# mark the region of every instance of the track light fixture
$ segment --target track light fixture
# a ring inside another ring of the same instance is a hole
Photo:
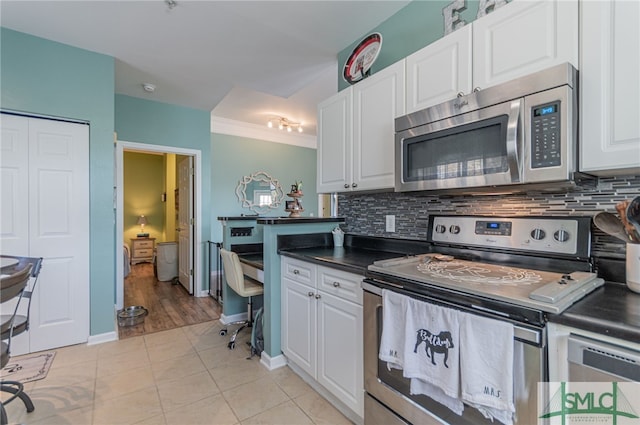
[[[277,125],[277,128],[281,130],[285,130],[288,132],[292,132],[294,129],[301,133],[303,132],[302,124],[295,122],[289,120],[289,119],[282,117],[275,117],[268,120],[267,125],[270,129]]]

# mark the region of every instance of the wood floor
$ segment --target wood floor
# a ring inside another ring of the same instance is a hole
[[[220,317],[221,307],[212,297],[193,297],[179,284],[174,285],[170,282],[160,282],[155,278],[152,263],[140,263],[132,266],[130,274],[125,278],[124,287],[124,306],[144,306],[149,312],[143,324],[132,326],[118,326],[120,339],[147,334],[194,324],[215,320]]]

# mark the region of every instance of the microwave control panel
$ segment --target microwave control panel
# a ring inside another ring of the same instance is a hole
[[[560,114],[560,101],[555,102],[536,106],[531,109],[531,169],[561,166]]]

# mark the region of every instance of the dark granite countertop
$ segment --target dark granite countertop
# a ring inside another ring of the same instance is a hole
[[[232,221],[251,220],[256,220],[261,217],[257,215],[244,215],[242,216],[237,216],[217,217],[218,222],[219,221]]]
[[[241,221],[245,220],[247,221],[252,220],[257,221],[258,224],[267,224],[271,225],[284,224],[297,224],[320,223],[345,223],[345,217],[297,217],[293,218],[288,216],[282,217],[274,217],[254,215],[244,215],[242,216],[229,216],[225,217],[221,216],[217,217],[217,221]]]
[[[340,217],[294,217],[296,218],[288,217],[259,217],[257,223],[260,224],[274,225],[293,224],[298,224],[321,223],[344,223],[346,218]]]
[[[640,342],[640,294],[632,292],[625,284],[607,282],[607,283],[567,309],[562,314],[549,316],[549,321],[555,323],[585,330],[629,341]]]
[[[264,270],[264,266],[263,253],[245,253],[244,254],[238,253],[238,257],[241,262],[258,269]]]
[[[307,248],[291,250],[279,250],[281,255],[335,268],[354,273],[364,275],[368,265],[375,261],[380,260],[399,257],[402,254],[354,247],[320,247],[316,248]]]
[[[370,237],[345,234],[344,247],[334,247],[332,233],[323,233],[319,234],[299,235],[284,235],[278,237],[278,252],[282,255],[358,274],[364,275],[368,266],[375,261],[399,257],[406,255],[428,252],[430,244],[420,241]]]

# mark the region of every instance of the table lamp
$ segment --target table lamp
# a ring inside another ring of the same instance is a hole
[[[144,230],[144,226],[149,223],[148,222],[147,219],[144,215],[141,215],[138,217],[137,224],[141,226],[141,232],[137,234],[137,237],[148,237],[149,235],[149,233],[145,233]]]

